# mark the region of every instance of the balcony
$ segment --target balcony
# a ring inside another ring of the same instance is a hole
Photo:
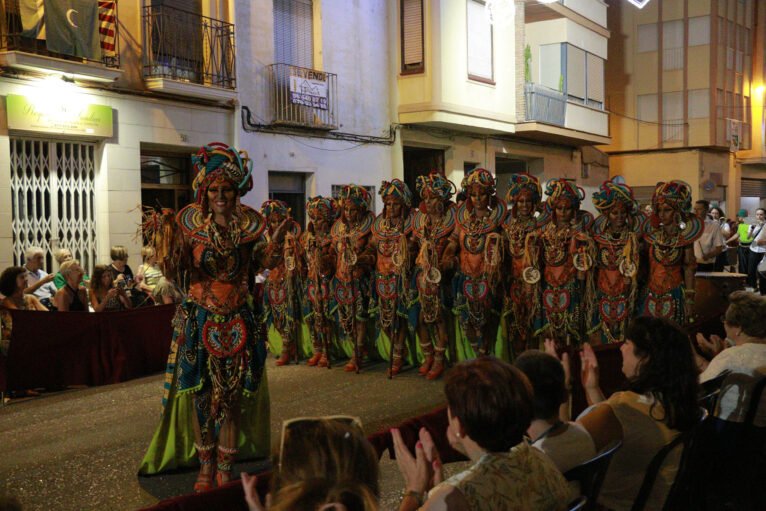
[[[234,24],[163,5],[155,6],[144,6],[143,23],[143,75],[147,88],[153,91],[221,101],[236,99],[236,68]]]
[[[525,86],[526,112],[526,120],[546,123],[564,127],[565,124],[567,100],[566,95],[560,92],[538,84],[527,82]]]
[[[279,63],[267,66],[267,77],[270,90],[270,102],[271,124],[277,125],[324,130],[331,130],[338,129],[337,75],[321,71]]]
[[[99,45],[84,52],[89,57],[70,55],[49,50],[50,41],[43,38],[44,32],[36,30],[43,26],[40,20],[36,26],[34,22],[41,19],[32,13],[23,25],[19,0],[3,0],[0,4],[1,13],[0,26],[0,66],[46,74],[62,74],[78,79],[102,82],[112,82],[121,76],[120,63],[120,42],[117,3],[99,2],[103,4],[98,7],[98,17],[94,19],[93,31],[99,32]],[[83,53],[82,48],[76,52]]]

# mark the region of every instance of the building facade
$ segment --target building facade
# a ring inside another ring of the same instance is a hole
[[[609,154],[611,174],[624,176],[635,188],[641,202],[648,202],[657,181],[670,178],[686,180],[692,187],[694,197],[718,202],[730,216],[741,207],[749,208],[751,214],[766,195],[766,190],[760,190],[763,173],[763,35],[764,7],[754,0],[660,0],[650,2],[641,10],[623,1],[609,1],[609,25],[613,32],[608,48],[613,57],[606,65],[607,90],[612,142],[600,148]]]

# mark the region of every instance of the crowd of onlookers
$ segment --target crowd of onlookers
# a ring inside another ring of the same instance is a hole
[[[44,269],[45,253],[41,247],[31,247],[25,251],[25,266],[8,267],[0,275],[0,307],[12,310],[61,311],[90,311],[97,312],[121,310],[155,304],[178,303],[184,295],[171,280],[164,277],[156,261],[154,250],[147,246],[142,249],[142,263],[135,275],[127,263],[128,255],[124,246],[113,246],[110,251],[111,263],[94,265],[92,276],[88,276],[78,260],[74,259],[70,250],[61,248],[54,251],[53,256],[58,264],[58,272],[49,274]]]
[[[760,290],[761,295],[766,295],[766,243],[766,211],[763,207],[756,209],[753,223],[748,222],[748,211],[744,209],[739,210],[735,219],[727,219],[720,207],[712,206],[708,201],[698,200],[694,207],[695,212],[705,223],[705,229],[702,236],[695,242],[694,248],[697,265],[697,272],[719,272],[726,271],[747,274],[747,287],[753,291]]]

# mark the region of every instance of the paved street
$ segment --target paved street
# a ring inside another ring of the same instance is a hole
[[[130,510],[153,504],[158,499],[139,487],[136,470],[156,425],[160,410],[161,374],[115,385],[60,392],[10,404],[0,410],[0,489],[18,497],[26,510]],[[301,415],[348,414],[361,416],[367,433],[395,424],[403,419],[432,409],[443,401],[442,382],[427,382],[411,369],[390,382],[384,376],[385,364],[378,364],[358,375],[344,373],[341,365],[329,370],[299,366],[276,368],[270,359],[268,371],[272,408],[272,446],[277,447],[282,419]],[[384,502],[395,501],[401,489],[394,461],[382,463]]]

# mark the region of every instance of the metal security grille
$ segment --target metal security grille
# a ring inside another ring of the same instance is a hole
[[[95,144],[75,142],[58,142],[29,139],[10,138],[11,174],[13,259],[16,265],[24,264],[24,251],[31,246],[40,246],[46,252],[46,270],[52,270],[52,250],[59,247],[68,248],[88,273],[92,272],[96,255],[94,202]]]

